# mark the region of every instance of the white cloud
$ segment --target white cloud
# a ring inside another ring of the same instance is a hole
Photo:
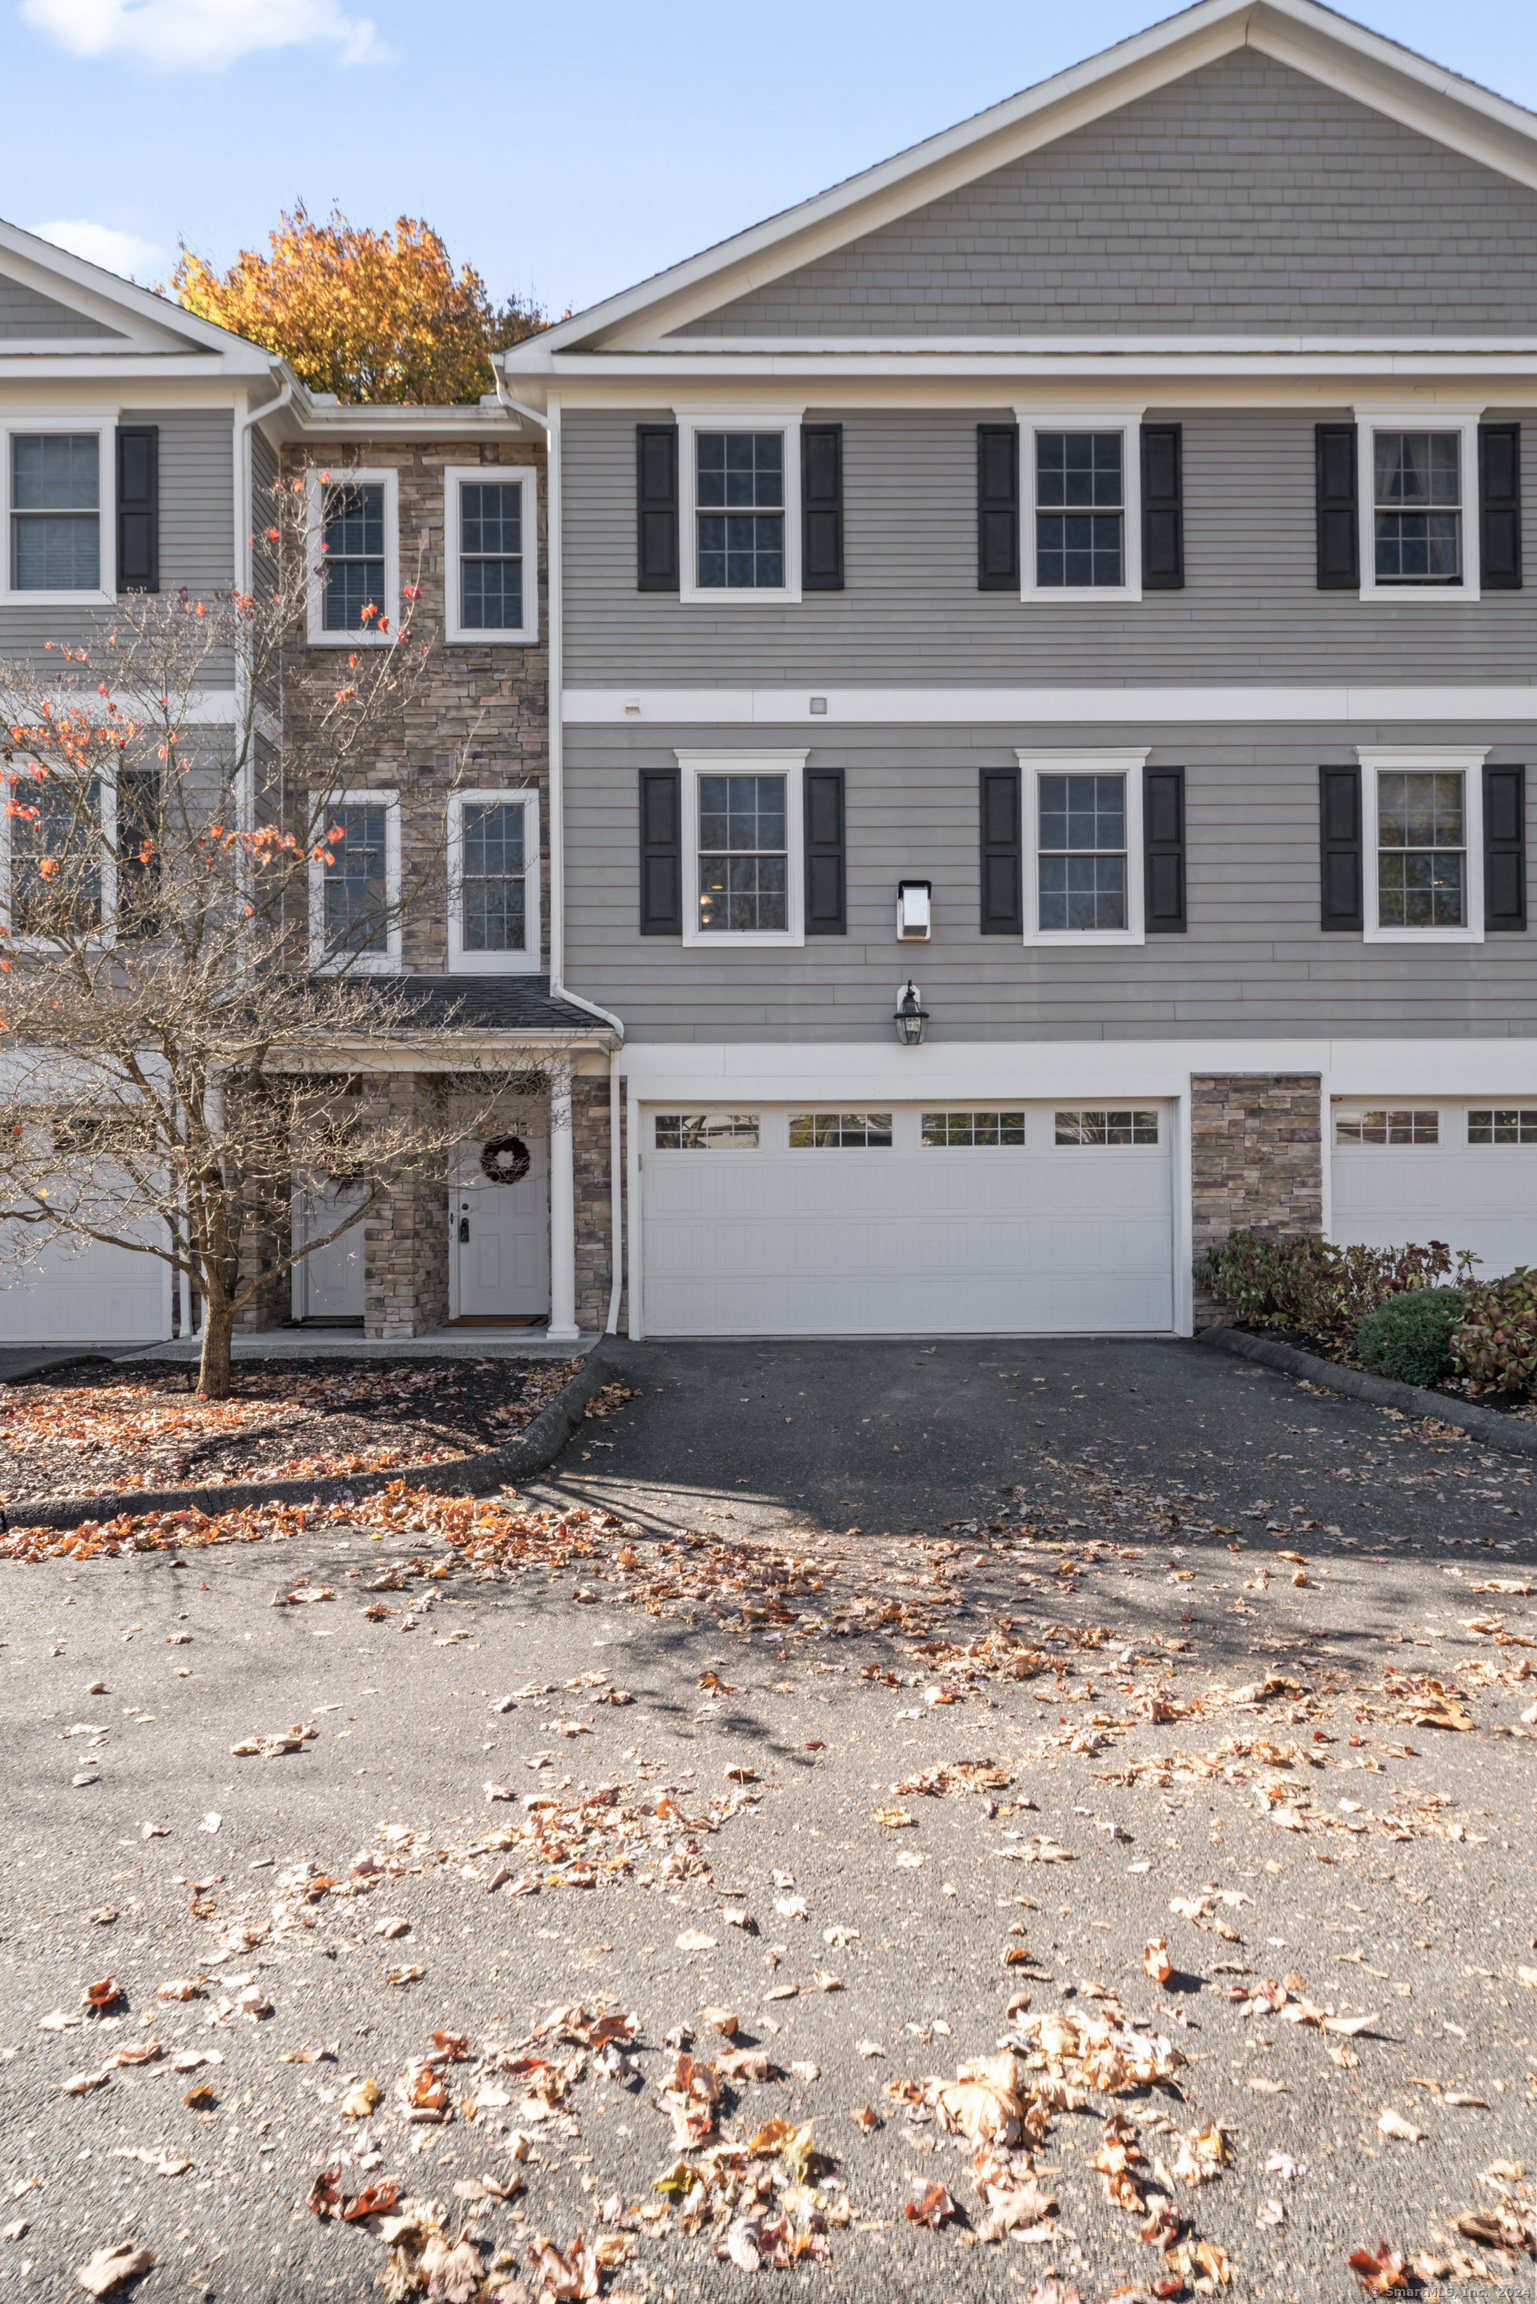
[[[215,70],[255,53],[293,46],[330,48],[339,64],[391,61],[390,51],[379,43],[373,21],[345,13],[337,0],[21,0],[20,15],[34,28],[79,57],[125,55],[160,66]]]
[[[36,226],[38,236],[100,267],[126,277],[143,279],[163,262],[163,252],[158,246],[130,232],[84,219],[54,221]]]

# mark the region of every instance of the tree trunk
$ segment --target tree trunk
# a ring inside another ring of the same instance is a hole
[[[201,1360],[198,1383],[198,1391],[209,1398],[221,1400],[229,1398],[231,1391],[231,1351],[234,1311],[232,1303],[222,1295],[216,1300],[205,1294]]]

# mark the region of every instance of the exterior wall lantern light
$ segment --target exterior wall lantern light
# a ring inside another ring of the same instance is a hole
[[[910,978],[898,994],[898,1005],[893,1018],[898,1041],[902,1046],[917,1047],[923,1042],[929,1013],[921,1007],[918,988]]]

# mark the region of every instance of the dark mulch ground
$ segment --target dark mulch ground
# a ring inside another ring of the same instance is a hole
[[[574,1374],[580,1362],[441,1359],[355,1362],[320,1359],[236,1363],[234,1396],[223,1403],[198,1398],[194,1369],[146,1364],[79,1368],[0,1390],[0,1502],[272,1476],[293,1477],[421,1465],[497,1446],[518,1435]]]

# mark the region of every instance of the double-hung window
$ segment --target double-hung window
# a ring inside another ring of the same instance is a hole
[[[1062,945],[1141,942],[1144,934],[1142,847],[1142,774],[1145,752],[1132,754],[1068,756],[1020,752],[1029,858],[1027,867],[1026,942]]]
[[[398,477],[394,470],[356,469],[310,474],[308,502],[311,557],[307,634],[311,644],[346,646],[389,644],[395,636],[399,602]]]
[[[1363,843],[1366,868],[1364,937],[1368,941],[1480,941],[1483,935],[1482,753],[1362,752]]]
[[[452,466],[445,471],[445,637],[450,643],[525,644],[537,642],[539,632],[537,562],[537,475],[534,467]]]
[[[47,604],[68,595],[100,602],[112,598],[115,580],[111,513],[112,430],[107,426],[18,421],[0,436],[0,489],[5,509],[4,562],[0,590],[11,599]]]
[[[449,801],[449,961],[452,972],[468,974],[529,974],[540,967],[540,833],[538,793],[487,790],[456,793]]]
[[[799,944],[804,941],[802,794],[804,752],[706,755],[680,754],[684,831],[684,941],[728,948],[734,945]]]
[[[312,965],[323,970],[357,973],[394,973],[399,967],[402,948],[399,796],[393,792],[352,791],[332,796],[319,823],[310,868],[310,948]]]
[[[22,777],[9,794],[9,812],[0,818],[0,855],[3,859],[4,905],[10,937],[35,949],[71,949],[82,939],[95,943],[112,920],[116,878],[111,859],[115,788],[96,779]]]
[[[1479,591],[1478,409],[1437,406],[1434,410],[1358,408],[1358,490],[1361,509],[1360,590],[1362,599],[1477,599]]]
[[[685,600],[721,603],[797,601],[801,598],[801,539],[800,410],[746,409],[679,412],[679,459],[684,498],[680,595]]]
[[[1077,598],[1132,600],[1141,598],[1140,410],[1083,408],[1061,412],[1020,409],[1024,531],[1021,559],[1024,597],[1043,601]]]

